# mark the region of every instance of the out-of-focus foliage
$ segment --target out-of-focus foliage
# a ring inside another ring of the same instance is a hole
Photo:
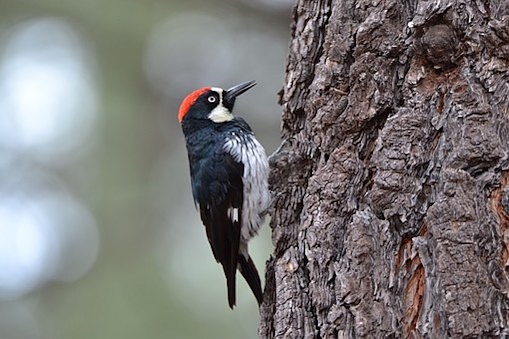
[[[256,79],[259,85],[237,100],[236,112],[248,120],[270,154],[279,144],[279,108],[276,103],[283,80],[291,1],[144,1],[124,0],[96,1],[21,0],[0,2],[0,339],[134,338],[255,338],[259,318],[255,299],[242,279],[238,279],[238,306],[233,312],[227,307],[225,283],[221,268],[214,261],[191,196],[185,147],[176,116],[181,99],[190,91],[206,85],[228,87],[244,81]],[[251,246],[260,273],[271,250],[270,233],[266,228]]]

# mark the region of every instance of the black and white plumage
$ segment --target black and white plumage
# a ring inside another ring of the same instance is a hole
[[[268,163],[264,148],[257,140],[248,124],[241,117],[234,117],[231,113],[237,96],[254,86],[255,82],[247,82],[226,90],[214,87],[207,87],[194,91],[185,98],[179,110],[179,119],[185,136],[190,168],[193,197],[205,228],[215,259],[222,265],[227,282],[229,307],[234,308],[236,295],[236,271],[239,270],[249,285],[259,304],[262,302],[262,290],[258,272],[248,252],[248,242],[258,232],[270,202],[270,198],[267,181],[268,173]]]

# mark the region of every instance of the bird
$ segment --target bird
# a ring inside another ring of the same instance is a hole
[[[237,97],[256,85],[255,80],[241,83],[226,90],[218,87],[206,87],[195,90],[186,96],[179,109],[178,118],[184,135],[188,155],[192,193],[196,207],[199,212],[215,260],[222,265],[226,280],[228,304],[232,310],[236,303],[236,271],[239,270],[253,293],[260,306],[263,300],[263,294],[259,275],[256,267],[248,252],[248,242],[256,235],[262,224],[270,204],[270,195],[268,187],[269,166],[265,150],[244,118],[231,114]]]

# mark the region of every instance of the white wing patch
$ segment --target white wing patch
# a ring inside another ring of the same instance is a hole
[[[266,154],[264,148],[255,138],[252,134],[240,136],[236,133],[232,132],[231,136],[225,144],[223,149],[227,152],[230,153],[235,161],[240,162],[244,165],[243,179],[243,195],[244,199],[242,209],[241,236],[241,242],[247,243],[249,239],[256,235],[263,221],[263,216],[270,203],[270,194],[268,188],[268,163]]]
[[[239,220],[239,209],[237,208],[229,207],[227,210],[227,215],[232,221],[233,222],[238,222]]]

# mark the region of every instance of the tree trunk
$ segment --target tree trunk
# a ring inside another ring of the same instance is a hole
[[[275,251],[267,266],[265,301],[261,309],[260,337],[269,338],[382,338],[504,337],[509,335],[508,263],[509,225],[509,1],[423,0],[396,1],[300,0],[294,10],[291,42],[286,71],[286,85],[281,95],[283,144],[271,158],[271,188],[273,192],[272,228]]]

